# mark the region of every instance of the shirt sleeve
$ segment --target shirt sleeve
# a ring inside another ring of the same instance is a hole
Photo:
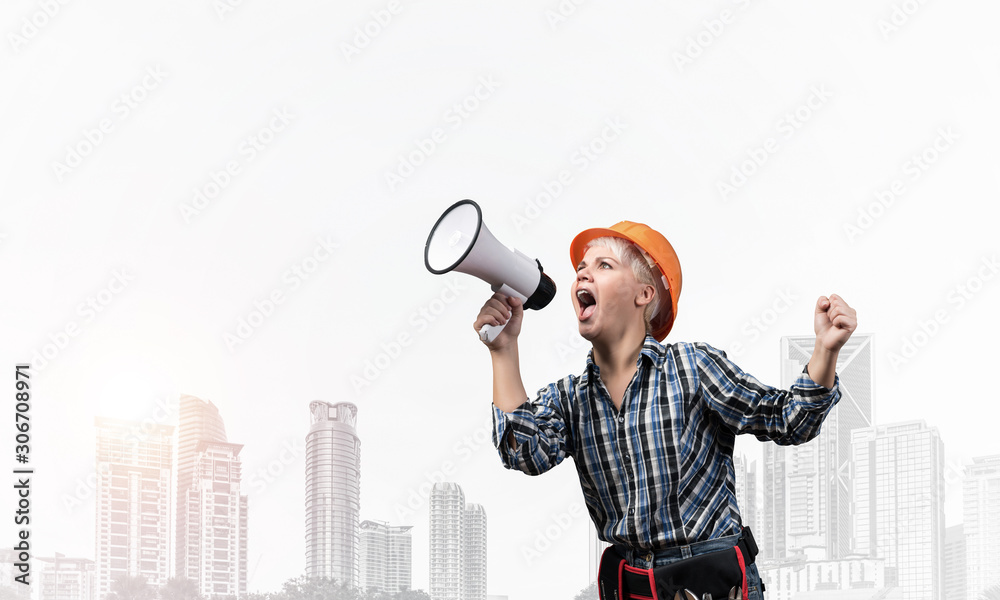
[[[527,401],[510,413],[505,412],[493,405],[493,440],[505,468],[518,470],[530,475],[540,475],[562,462],[570,452],[566,423],[562,407],[566,398],[556,383],[539,390],[535,401]],[[512,450],[506,441],[508,432],[512,432],[517,446]]]
[[[813,381],[808,374],[808,363],[788,390],[768,386],[746,373],[726,357],[725,352],[704,343],[694,343],[697,369],[698,390],[711,410],[735,433],[749,433],[764,441],[773,441],[780,445],[798,445],[809,441],[819,434],[823,420],[840,398],[839,377],[836,373],[833,388],[827,388]]]

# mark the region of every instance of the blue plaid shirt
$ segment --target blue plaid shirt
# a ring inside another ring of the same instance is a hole
[[[704,343],[681,342],[663,345],[647,335],[637,361],[637,374],[627,389],[620,413],[614,405],[590,353],[582,376],[570,375],[539,390],[538,396],[508,414],[495,406],[493,439],[505,467],[533,475],[544,473],[571,455],[574,459],[588,509],[602,540],[625,545],[644,552],[739,533],[742,523],[736,501],[732,457],[736,433],[748,433],[784,445],[802,444],[817,436],[824,418],[840,398],[838,375],[831,390],[812,381],[805,367],[789,391],[766,386],[731,362],[724,352]],[[511,451],[505,439],[511,429],[518,447]]]

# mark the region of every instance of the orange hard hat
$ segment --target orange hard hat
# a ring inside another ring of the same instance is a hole
[[[583,258],[587,244],[594,239],[607,236],[625,239],[632,242],[647,254],[659,271],[653,273],[653,278],[657,283],[657,293],[661,301],[651,319],[652,336],[661,342],[671,329],[678,310],[678,302],[682,285],[682,276],[679,260],[673,248],[666,238],[658,232],[644,224],[627,221],[622,221],[609,228],[595,228],[586,230],[577,235],[571,243],[570,250],[572,264],[575,268]],[[666,311],[661,299],[668,290],[672,306],[670,311]]]

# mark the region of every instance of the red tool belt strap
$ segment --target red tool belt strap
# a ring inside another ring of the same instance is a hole
[[[746,573],[747,566],[753,563],[758,550],[749,528],[745,528],[737,544],[731,548],[694,556],[650,569],[643,569],[630,566],[613,545],[602,554],[599,570],[598,585],[601,600],[628,600],[632,599],[671,600],[677,592],[686,589],[695,593],[699,598],[708,593],[714,598],[727,598],[732,587],[739,587],[743,600],[748,600]]]

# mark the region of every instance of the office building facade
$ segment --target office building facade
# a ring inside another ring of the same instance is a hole
[[[966,467],[963,483],[963,526],[964,530],[966,570],[967,574],[966,586],[969,597],[976,597],[991,586],[1000,585],[1000,523],[1000,454],[974,458],[972,464]]]
[[[943,600],[944,496],[944,449],[937,430],[920,421],[908,422],[855,430],[853,436],[855,527],[855,550],[859,555],[883,559],[887,572],[887,585],[898,585],[905,600]]]

